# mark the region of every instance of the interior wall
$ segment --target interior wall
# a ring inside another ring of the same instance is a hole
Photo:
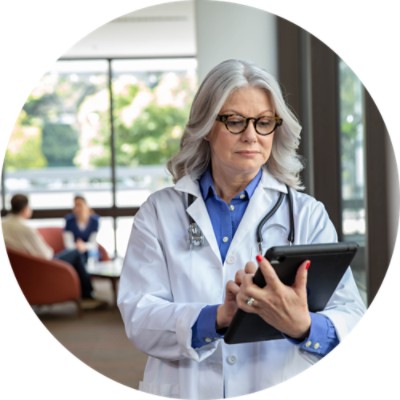
[[[251,7],[224,2],[203,0],[195,2],[194,12],[195,16],[196,42],[198,65],[198,76],[201,81],[208,71],[218,63],[229,58],[238,58],[253,62],[277,77],[276,21],[276,17],[264,11]]]

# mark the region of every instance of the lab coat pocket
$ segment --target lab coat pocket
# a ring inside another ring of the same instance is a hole
[[[139,389],[140,391],[152,394],[167,397],[179,398],[179,385],[177,384],[166,384],[168,383],[161,384],[155,383],[151,383],[140,381],[139,384]]]

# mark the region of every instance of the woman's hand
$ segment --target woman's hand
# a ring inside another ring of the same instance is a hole
[[[252,280],[252,274],[246,274],[242,277],[242,281],[237,296],[237,306],[247,312],[252,313],[256,313],[268,323],[286,335],[295,339],[304,339],[308,334],[311,323],[308,307],[306,286],[307,282],[307,272],[310,262],[306,261],[299,266],[294,283],[291,287],[282,283],[270,263],[264,258],[257,256],[260,268],[267,284],[263,289],[254,284]],[[246,302],[249,298],[253,298],[254,302],[250,306]],[[251,266],[246,265],[246,269],[255,268],[254,263],[249,263]]]
[[[87,246],[85,242],[81,239],[79,237],[76,241],[76,246],[77,250],[81,253],[85,253],[87,250]]]
[[[248,263],[245,270],[241,270],[237,271],[235,277],[235,281],[228,281],[226,286],[226,290],[224,303],[218,308],[217,313],[217,329],[222,329],[228,327],[230,323],[238,308],[236,297],[239,292],[242,281],[245,276],[248,275],[252,277],[256,271],[256,268],[254,264]]]

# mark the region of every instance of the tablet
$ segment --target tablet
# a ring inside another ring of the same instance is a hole
[[[357,252],[358,244],[353,242],[341,242],[337,243],[328,243],[272,247],[266,252],[265,256],[270,262],[282,282],[287,285],[293,285],[298,267],[306,260],[311,261],[307,279],[307,296],[309,311],[314,312],[323,310],[332,295]],[[281,339],[285,336],[256,314],[251,314],[239,309],[236,313],[224,336],[224,341],[229,344],[252,342],[276,339]],[[261,287],[265,287],[265,281],[260,269],[258,269],[253,279],[254,283]]]

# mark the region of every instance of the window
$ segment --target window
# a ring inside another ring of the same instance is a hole
[[[167,60],[158,59],[145,61],[141,60],[114,60],[112,64],[113,116],[115,135],[116,181],[116,205],[125,207],[140,206],[152,191],[173,183],[166,171],[165,165],[169,158],[178,151],[181,138],[196,87],[196,63],[194,59],[173,59]]]
[[[5,159],[5,192],[8,198],[17,191],[29,194],[32,209],[71,208],[73,195],[78,192],[85,195],[92,206],[111,206],[111,180],[110,159],[106,160],[108,167],[98,169],[93,162],[95,157],[106,152],[103,144],[97,140],[101,132],[110,132],[108,119],[109,99],[107,88],[107,61],[60,61],[56,63],[54,69],[46,74],[29,96],[20,114],[9,142]]]
[[[191,104],[197,85],[197,64],[194,58],[59,60],[52,70],[45,74],[28,98],[20,114],[10,139],[6,154],[3,173],[2,191],[5,209],[14,193],[26,193],[29,197],[32,208],[37,211],[36,222],[42,225],[46,221],[60,223],[67,210],[71,209],[74,195],[78,193],[86,197],[90,206],[98,210],[102,218],[100,237],[106,249],[119,255],[124,255],[133,215],[150,193],[173,183],[165,167],[166,162],[178,149]],[[124,231],[119,233],[117,242],[116,226]]]
[[[365,161],[364,151],[365,145],[364,140],[363,89],[361,82],[346,64],[340,59],[339,66],[340,104],[340,131],[341,163],[342,229],[343,240],[356,242],[361,246],[352,265],[357,282],[360,288],[366,288],[365,251],[366,219],[365,190]]]

